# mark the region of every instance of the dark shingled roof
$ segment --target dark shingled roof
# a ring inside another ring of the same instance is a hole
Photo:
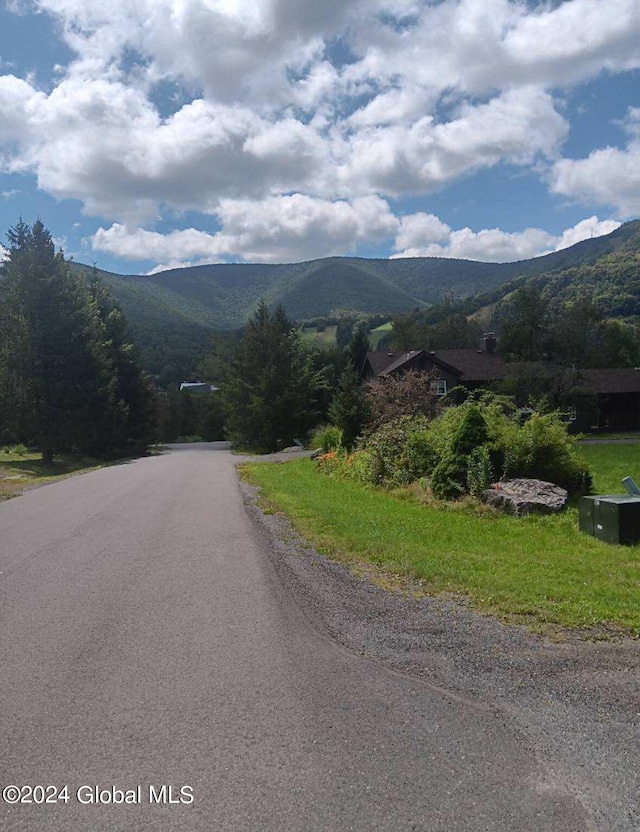
[[[602,394],[625,393],[635,393],[640,392],[640,368],[613,368],[611,369],[591,369],[579,370],[579,375],[576,387],[590,391],[589,392]]]
[[[409,363],[417,356],[423,352],[420,350],[415,350],[403,353],[402,353],[390,364],[385,367],[380,373],[382,375],[389,375],[399,368]]]
[[[434,351],[422,350],[386,352],[368,352],[367,358],[374,375],[388,375],[405,365],[409,365],[422,354],[436,365],[459,377],[462,382],[485,382],[496,381],[515,376],[523,372],[541,377],[552,376],[567,371],[547,362],[506,363],[498,353],[469,349],[443,349]],[[609,369],[579,369],[574,384],[577,389],[596,394],[640,393],[640,368],[613,368]]]
[[[491,381],[503,379],[508,374],[505,363],[501,356],[495,353],[470,349],[441,349],[431,353],[442,361],[458,370],[462,381]]]
[[[367,353],[367,360],[374,375],[379,375],[385,368],[389,366],[402,356],[406,355],[406,352],[402,351],[389,352],[369,351]]]

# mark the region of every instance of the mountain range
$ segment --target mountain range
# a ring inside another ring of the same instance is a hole
[[[127,315],[135,341],[141,346],[147,367],[157,375],[170,364],[178,375],[186,376],[193,372],[193,355],[203,355],[212,332],[239,328],[247,321],[263,298],[271,306],[282,305],[291,318],[299,320],[343,312],[396,314],[437,304],[446,295],[462,301],[469,313],[501,297],[515,286],[531,280],[544,287],[555,283],[558,292],[570,296],[572,289],[585,281],[592,296],[607,285],[612,296],[627,295],[626,309],[615,314],[639,314],[631,301],[640,302],[640,219],[625,224],[609,235],[587,240],[566,249],[537,258],[511,263],[490,263],[444,258],[367,259],[348,257],[336,257],[295,264],[216,264],[168,270],[151,276],[120,275],[98,270],[98,274]],[[74,264],[75,269],[91,271],[90,267]]]

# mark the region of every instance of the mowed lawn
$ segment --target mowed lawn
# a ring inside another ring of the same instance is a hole
[[[325,555],[355,565],[372,562],[384,573],[417,579],[427,594],[450,593],[463,595],[478,610],[549,633],[575,627],[594,637],[605,637],[618,633],[640,637],[640,546],[628,547],[605,544],[579,531],[575,507],[558,516],[514,518],[472,505],[427,505],[407,493],[393,494],[319,473],[311,460],[298,460],[278,465],[258,463],[242,467],[243,476],[262,488],[263,500],[274,510],[285,512],[301,534]],[[615,469],[614,461],[601,477],[605,491],[621,491],[610,481]],[[585,455],[593,463],[608,453],[593,445]]]
[[[617,444],[581,444],[579,449],[581,454],[587,462],[593,474],[593,492],[599,494],[624,493],[624,488],[620,482],[624,477],[630,476],[640,484],[640,443],[636,444],[623,443]]]

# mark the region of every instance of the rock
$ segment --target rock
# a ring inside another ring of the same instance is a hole
[[[318,448],[311,453],[311,459],[314,460],[316,459],[323,454],[323,450],[322,448]]]
[[[547,514],[559,512],[565,507],[568,497],[568,492],[555,484],[535,479],[519,478],[495,483],[493,488],[483,491],[482,498],[484,502],[512,514],[519,516],[531,513]]]

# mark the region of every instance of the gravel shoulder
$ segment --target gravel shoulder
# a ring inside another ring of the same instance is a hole
[[[246,509],[264,539],[280,581],[313,627],[345,648],[391,670],[419,679],[426,685],[455,696],[472,699],[516,722],[547,773],[547,782],[541,787],[551,792],[568,792],[578,799],[590,819],[588,830],[640,830],[640,641],[630,640],[591,642],[569,637],[559,644],[515,626],[508,626],[465,607],[464,600],[439,597],[413,598],[410,593],[389,592],[308,547],[283,515],[264,514],[257,505],[258,488],[240,483]]]

